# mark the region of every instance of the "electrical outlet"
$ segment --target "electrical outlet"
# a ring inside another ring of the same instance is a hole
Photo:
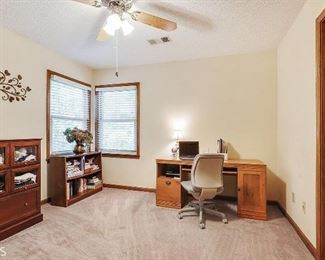
[[[305,215],[306,211],[306,202],[303,202],[302,205],[302,209]]]
[[[295,194],[296,193],[292,192],[292,202],[295,203]]]

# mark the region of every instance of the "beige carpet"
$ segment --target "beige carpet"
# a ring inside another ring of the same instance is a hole
[[[254,259],[258,260],[275,259],[314,259],[288,222],[275,206],[269,207],[270,220],[266,222],[244,219],[237,219],[235,211],[235,205],[224,202],[220,209],[228,213],[229,224],[225,225],[219,220],[212,218],[207,218],[205,230],[198,229],[198,217],[188,217],[179,221],[177,217],[177,210],[160,208],[155,206],[155,194],[142,192],[111,189],[104,189],[104,191],[93,196],[68,208],[55,207],[48,205],[43,206],[44,221],[5,240],[0,242],[0,247],[5,247],[8,256],[0,259],[139,259],[157,260],[162,259],[200,259],[204,260],[231,259]]]

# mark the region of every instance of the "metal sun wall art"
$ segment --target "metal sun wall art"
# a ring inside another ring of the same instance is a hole
[[[2,100],[11,102],[16,101],[25,101],[27,92],[31,92],[31,88],[27,86],[28,87],[23,87],[21,84],[22,77],[23,76],[19,75],[16,77],[10,77],[11,75],[8,70],[3,71],[5,72],[0,71],[0,94],[2,91]]]

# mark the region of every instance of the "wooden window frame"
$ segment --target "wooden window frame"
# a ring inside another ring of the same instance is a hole
[[[325,154],[325,81],[323,78],[325,74],[325,49],[324,45],[325,39],[324,35],[325,29],[325,8],[316,20],[316,64],[317,68],[316,83],[316,259],[323,259],[325,255],[325,206],[324,202],[325,194],[325,187],[324,183],[325,177],[325,160],[323,159]]]
[[[136,112],[137,118],[136,120],[137,124],[137,129],[136,127],[137,132],[136,137],[137,139],[136,154],[120,154],[116,153],[113,154],[105,152],[102,152],[102,156],[104,157],[119,158],[140,159],[140,82],[127,82],[129,83],[108,84],[95,86],[95,99],[97,103],[97,93],[96,89],[101,88],[106,88],[123,87],[134,86],[136,87],[137,109],[137,114]],[[95,125],[96,145],[95,143],[96,150],[99,150],[97,137],[98,123],[98,116],[97,105],[96,103],[95,121]]]
[[[62,78],[85,86],[90,88],[91,91],[91,84],[86,83],[81,81],[62,74],[51,70],[47,70],[47,82],[46,97],[47,95],[46,103],[47,101],[46,110],[46,155],[47,161],[48,163],[51,155],[50,146],[50,136],[51,132],[50,125],[51,118],[50,111],[50,102],[51,98],[50,94],[51,86],[51,77],[53,76],[57,76]],[[87,130],[91,130],[91,121],[92,123],[91,116],[92,105],[91,100],[91,96],[90,94],[89,107],[90,105],[89,114],[90,129]]]

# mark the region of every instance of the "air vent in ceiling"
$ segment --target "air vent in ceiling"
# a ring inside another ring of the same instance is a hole
[[[167,43],[171,41],[169,37],[165,36],[167,37],[162,37],[158,39],[150,39],[146,41],[148,41],[150,45],[154,45]]]
[[[151,39],[147,41],[149,42],[149,44],[153,45],[157,44],[157,41],[155,39]]]

